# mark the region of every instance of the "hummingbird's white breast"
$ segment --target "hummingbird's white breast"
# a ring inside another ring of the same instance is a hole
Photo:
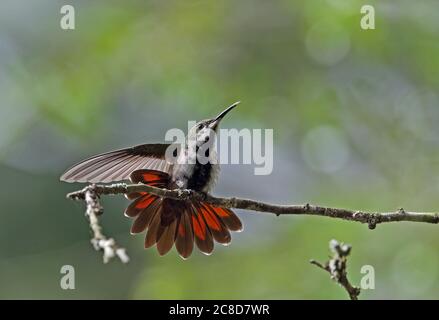
[[[220,168],[217,162],[217,155],[214,149],[210,150],[207,163],[200,163],[197,157],[197,152],[194,150],[190,152],[191,148],[185,148],[179,155],[177,162],[173,167],[172,174],[172,181],[179,189],[192,189],[198,191],[208,192],[211,191],[215,184],[219,175]]]

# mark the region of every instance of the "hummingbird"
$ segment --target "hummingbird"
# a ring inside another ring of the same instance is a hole
[[[181,189],[188,189],[205,193],[210,192],[216,183],[219,173],[219,167],[216,151],[213,143],[221,121],[227,114],[240,103],[236,102],[227,108],[214,118],[199,121],[189,130],[183,145],[177,146],[170,144],[144,144],[99,154],[86,159],[72,166],[61,176],[60,181],[71,182],[105,183],[128,180],[134,183],[141,183],[170,190]],[[194,243],[202,253],[210,255],[214,248],[214,241],[224,245],[230,244],[231,240],[230,231],[242,231],[242,223],[235,213],[227,208],[218,207],[202,201],[192,199],[180,200],[160,197],[146,192],[138,192],[125,195],[131,202],[123,214],[134,220],[131,227],[131,234],[138,234],[146,231],[144,247],[149,248],[155,245],[160,255],[164,255],[170,251],[175,244],[176,250],[183,259],[187,259],[193,252]],[[177,161],[170,161],[168,156],[170,151]],[[198,156],[202,152],[205,160]]]

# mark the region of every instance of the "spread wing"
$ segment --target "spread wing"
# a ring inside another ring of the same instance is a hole
[[[165,153],[170,144],[145,144],[123,149],[117,150],[97,155],[84,160],[75,165],[69,169],[61,176],[60,180],[67,182],[86,182],[95,183],[99,182],[104,183],[129,179],[131,173],[136,170],[145,169],[156,170],[168,173],[173,165],[165,160]]]

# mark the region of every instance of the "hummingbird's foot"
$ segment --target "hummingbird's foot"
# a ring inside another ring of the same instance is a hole
[[[182,199],[188,199],[193,197],[194,193],[195,192],[191,189],[178,189],[179,195]]]
[[[194,198],[196,198],[201,201],[204,201],[206,198],[207,200],[207,192],[201,191],[196,191],[192,189],[178,189],[178,196],[183,200]]]

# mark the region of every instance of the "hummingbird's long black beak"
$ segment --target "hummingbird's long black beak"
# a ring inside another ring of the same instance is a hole
[[[237,106],[240,102],[240,101],[234,103],[223,111],[211,122],[210,126],[212,129],[216,129],[221,120],[225,117],[224,116]]]

